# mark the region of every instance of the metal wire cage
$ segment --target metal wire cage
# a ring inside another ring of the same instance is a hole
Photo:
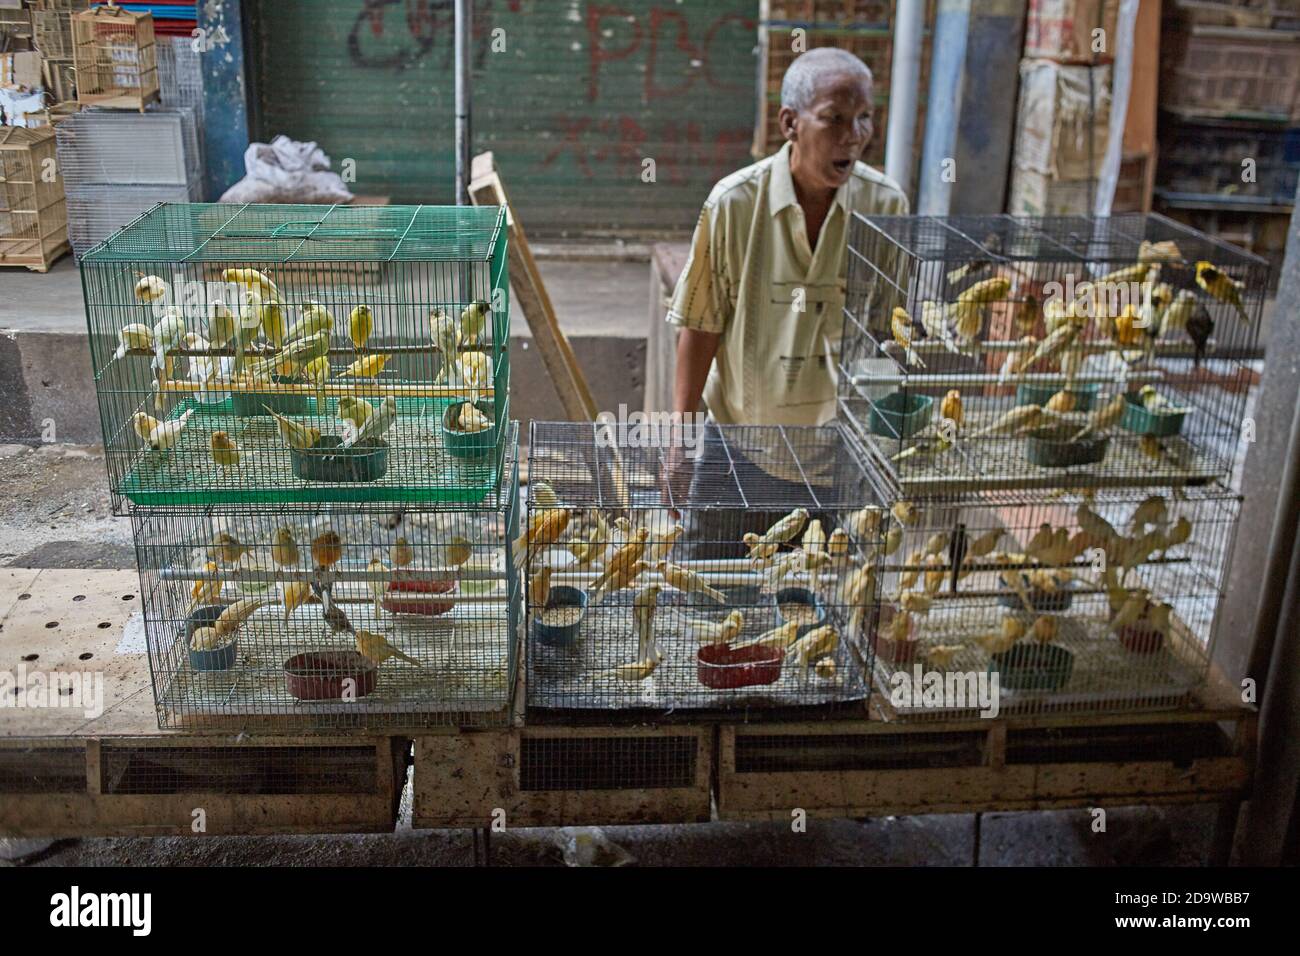
[[[78,100],[82,105],[143,110],[147,104],[159,100],[159,88],[154,29],[152,14],[132,12],[111,4],[71,15],[71,25]]]
[[[1267,262],[1157,215],[1130,214],[1106,218],[921,217],[855,217],[851,225],[839,392],[842,412],[868,444],[891,485],[909,497],[927,498],[990,489],[1186,485],[1220,480],[1231,474],[1243,431],[1268,277]]]
[[[1117,489],[1056,497],[997,491],[957,502],[901,503],[892,508],[881,580],[882,603],[875,649],[875,681],[884,714],[890,718],[949,718],[975,715],[1116,711],[1169,708],[1183,705],[1207,677],[1217,614],[1226,579],[1240,500],[1216,486],[1172,496]]]
[[[144,607],[147,647],[160,728],[204,725],[295,729],[501,725],[508,720],[516,671],[518,617],[522,604],[509,548],[517,535],[518,484],[517,425],[510,425],[504,469],[492,494],[481,503],[460,508],[398,510],[376,505],[251,505],[199,508],[137,508],[132,517]]]
[[[127,501],[135,505],[201,505],[264,501],[477,501],[496,487],[507,420],[509,306],[503,211],[492,207],[358,207],[161,204],[83,255],[81,271],[110,484],[119,514]]]
[[[515,555],[525,572],[528,709],[641,713],[677,710],[850,709],[861,713],[870,686],[870,635],[877,611],[876,565],[883,524],[878,491],[839,427],[797,428],[710,425],[686,429],[687,441],[674,449],[669,431],[624,433],[610,423],[532,423],[529,446],[528,520]]]

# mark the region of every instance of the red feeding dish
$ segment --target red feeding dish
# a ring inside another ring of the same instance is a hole
[[[726,645],[708,645],[699,649],[697,671],[700,682],[706,686],[715,689],[728,689],[773,683],[779,679],[784,655],[782,650],[757,645],[744,648],[734,649]]]
[[[387,585],[386,594],[400,594],[404,596],[414,594],[447,594],[455,591],[457,583],[453,580],[440,580],[428,577],[419,578],[397,576]],[[413,601],[408,599],[392,600],[385,598],[381,603],[382,608],[391,613],[397,613],[436,616],[446,613],[454,607],[454,602],[446,601]]]

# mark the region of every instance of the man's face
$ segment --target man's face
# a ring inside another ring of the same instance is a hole
[[[792,170],[804,185],[814,188],[837,189],[850,179],[853,167],[871,141],[874,132],[871,82],[859,75],[842,73],[825,75],[818,84],[814,99],[807,109],[798,112],[784,107],[781,114],[783,125],[792,144]]]

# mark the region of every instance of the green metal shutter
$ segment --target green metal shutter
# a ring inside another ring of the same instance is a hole
[[[494,150],[506,187],[532,235],[619,233],[625,236],[689,232],[712,183],[748,163],[755,113],[755,49],[757,0],[614,0],[477,0],[473,41],[474,151]],[[262,141],[278,133],[320,143],[339,172],[345,159],[355,160],[355,193],[390,196],[393,202],[451,202],[453,162],[452,0],[253,0],[253,66],[257,80],[255,136]],[[643,182],[643,160],[654,159],[655,183]]]

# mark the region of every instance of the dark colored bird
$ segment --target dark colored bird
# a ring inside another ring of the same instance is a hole
[[[1204,356],[1207,344],[1214,330],[1215,324],[1208,310],[1204,304],[1198,304],[1195,310],[1187,321],[1186,330],[1195,345],[1194,360],[1194,367],[1199,367]]]
[[[968,540],[965,523],[958,523],[952,536],[948,550],[948,558],[951,569],[950,591],[955,594],[958,589],[958,580],[968,549]]]

